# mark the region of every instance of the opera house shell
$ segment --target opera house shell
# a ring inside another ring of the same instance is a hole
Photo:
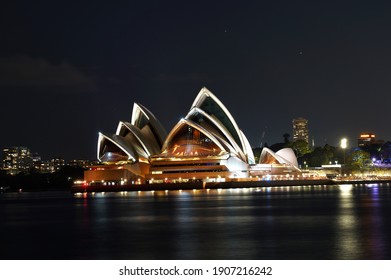
[[[115,134],[111,135],[99,133],[97,149],[98,160],[104,164],[95,167],[85,173],[85,179],[90,182],[108,181],[126,183],[151,183],[201,181],[217,181],[238,180],[267,174],[299,172],[296,158],[292,150],[288,148],[283,149],[275,153],[267,148],[263,149],[258,163],[256,163],[251,145],[228,110],[217,97],[206,88],[202,88],[193,103],[187,115],[176,124],[168,134],[162,125],[152,113],[142,105],[135,103],[133,107],[131,122],[120,121]]]

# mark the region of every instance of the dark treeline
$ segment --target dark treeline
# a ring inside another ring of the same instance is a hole
[[[84,175],[84,169],[80,167],[65,166],[58,171],[51,173],[45,173],[31,172],[27,174],[8,175],[4,172],[0,174],[0,187],[2,191],[19,191],[20,189],[24,191],[31,191],[68,189],[70,188],[75,180],[82,180]]]

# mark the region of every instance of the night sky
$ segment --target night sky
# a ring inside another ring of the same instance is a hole
[[[342,137],[348,137],[350,146],[355,146],[360,132],[374,132],[379,139],[391,140],[390,120],[391,88],[391,1],[167,1],[65,1],[9,1],[0,8],[0,120],[1,127],[0,148],[11,146],[26,146],[46,159],[61,157],[68,159],[95,159],[98,131],[114,134],[119,120],[129,121],[134,101],[145,105],[162,123],[168,132],[188,111],[199,90],[205,86],[225,104],[253,146],[259,146],[262,141],[271,144],[282,141],[284,133],[291,133],[293,117],[303,117],[309,119],[310,139],[314,139],[316,146],[337,145]]]

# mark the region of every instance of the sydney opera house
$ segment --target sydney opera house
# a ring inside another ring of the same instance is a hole
[[[107,134],[99,133],[97,148],[97,156],[101,164],[92,167],[91,170],[85,171],[85,183],[91,185],[97,184],[114,185],[123,184],[168,183],[202,181],[207,182],[223,182],[230,181],[262,179],[268,176],[300,173],[296,157],[293,151],[287,148],[274,152],[267,148],[263,149],[256,163],[251,145],[228,110],[219,99],[206,88],[202,88],[190,108],[185,118],[181,119],[171,130],[168,134],[157,118],[146,108],[138,103],[134,104],[130,122],[120,121],[115,134]]]

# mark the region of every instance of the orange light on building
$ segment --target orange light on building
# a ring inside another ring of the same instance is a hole
[[[374,134],[370,134],[366,133],[368,134],[362,134],[361,133],[360,138],[375,138],[375,135]]]

